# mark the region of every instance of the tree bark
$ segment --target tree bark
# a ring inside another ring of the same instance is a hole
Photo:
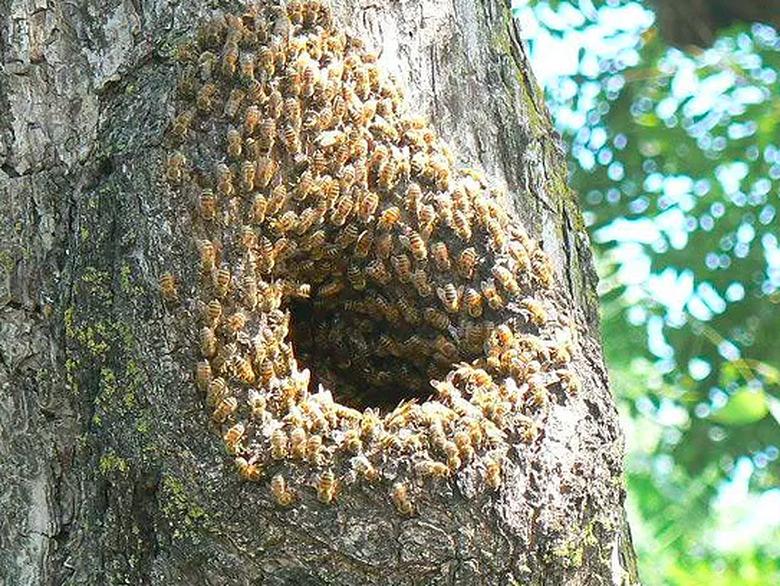
[[[566,162],[507,5],[498,0],[337,2],[334,19],[378,51],[381,64],[401,81],[412,110],[425,115],[451,146],[460,164],[484,169],[492,184],[509,189],[516,213],[533,237],[539,238],[554,264],[556,301],[573,317],[580,334],[574,364],[584,383],[579,394],[551,402],[544,430],[532,448],[516,448],[499,492],[474,492],[457,479],[435,485],[414,517],[400,516],[387,500],[387,483],[344,494],[334,506],[323,506],[311,497],[288,509],[275,508],[262,484],[241,482],[217,435],[209,431],[208,415],[192,378],[198,322],[194,305],[163,303],[156,280],[167,269],[192,264],[195,254],[187,230],[188,209],[164,183],[165,129],[171,124],[178,73],[174,49],[217,9],[236,10],[232,3],[171,2],[14,0],[0,5],[3,57],[0,77],[0,405],[0,584],[634,584],[638,579],[623,508],[622,439],[600,349],[594,274],[589,243],[575,195],[567,187]]]

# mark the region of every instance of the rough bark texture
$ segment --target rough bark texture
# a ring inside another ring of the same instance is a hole
[[[497,0],[353,2],[335,4],[335,17],[381,52],[381,62],[401,79],[413,108],[429,118],[463,164],[484,169],[492,182],[509,187],[519,217],[554,259],[557,285],[581,328],[583,392],[573,399],[552,403],[546,430],[532,452],[514,458],[501,492],[464,497],[458,483],[439,485],[416,517],[400,517],[387,501],[387,487],[361,488],[328,508],[310,499],[285,511],[275,507],[258,485],[240,482],[218,436],[208,432],[208,417],[192,381],[196,319],[186,306],[166,307],[160,299],[156,280],[164,270],[193,263],[192,241],[178,229],[183,210],[163,181],[161,138],[169,122],[177,72],[173,48],[215,9],[238,11],[235,4],[166,0],[62,3],[42,0],[16,0],[0,5],[3,56],[0,84],[0,584],[619,584],[636,582],[636,570],[623,514],[622,439],[599,347],[595,282],[588,241],[574,195],[566,186],[566,163],[507,6]]]

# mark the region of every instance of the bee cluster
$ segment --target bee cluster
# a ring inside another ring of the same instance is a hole
[[[385,483],[391,500],[402,514],[411,514],[424,483],[449,478],[470,466],[490,490],[501,487],[503,462],[509,446],[533,441],[546,416],[550,386],[574,392],[580,383],[569,366],[576,342],[567,320],[551,298],[552,271],[545,253],[509,212],[509,204],[477,171],[455,168],[450,152],[425,121],[406,112],[402,91],[360,41],[334,26],[329,9],[318,1],[291,0],[285,7],[263,5],[209,22],[179,53],[185,69],[179,90],[180,110],[173,123],[167,177],[193,204],[202,314],[196,381],[240,473],[246,480],[270,479],[271,494],[280,507],[294,504],[306,486],[322,503],[332,503],[350,483]],[[160,279],[167,300],[176,300],[172,275]]]

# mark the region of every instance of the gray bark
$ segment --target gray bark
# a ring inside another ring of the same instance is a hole
[[[163,181],[163,133],[170,122],[177,70],[172,51],[213,9],[238,10],[233,3],[158,0],[60,3],[43,0],[14,0],[0,5],[2,52],[0,88],[0,584],[619,584],[636,582],[636,571],[623,513],[622,440],[600,350],[594,274],[588,240],[574,195],[567,187],[565,160],[507,6],[498,0],[339,2],[335,18],[375,47],[406,88],[411,108],[427,116],[451,145],[460,163],[483,168],[492,181],[509,189],[518,215],[555,262],[557,292],[581,330],[577,367],[583,378],[583,392],[565,402],[552,401],[545,432],[532,453],[514,461],[501,491],[464,497],[459,487],[446,482],[432,490],[425,508],[411,518],[399,516],[387,501],[387,486],[353,491],[329,508],[310,501],[283,511],[273,506],[261,485],[240,482],[218,436],[208,431],[208,416],[192,380],[197,321],[188,305],[166,306],[160,298],[156,279],[166,269],[192,263],[195,254],[184,230],[186,210]]]

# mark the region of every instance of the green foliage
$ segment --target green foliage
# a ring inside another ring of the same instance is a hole
[[[570,145],[572,184],[580,192],[599,261],[605,351],[614,387],[629,429],[629,488],[642,530],[637,542],[647,584],[760,584],[780,582],[780,567],[771,557],[768,545],[779,533],[737,550],[704,541],[702,535],[719,529],[718,495],[734,481],[741,462],[754,491],[749,501],[780,482],[778,447],[780,412],[780,370],[780,346],[772,339],[780,329],[780,113],[780,35],[766,25],[738,26],[726,32],[711,49],[683,52],[665,46],[653,23],[652,14],[635,1],[582,2],[541,2],[515,7],[558,127]]]

